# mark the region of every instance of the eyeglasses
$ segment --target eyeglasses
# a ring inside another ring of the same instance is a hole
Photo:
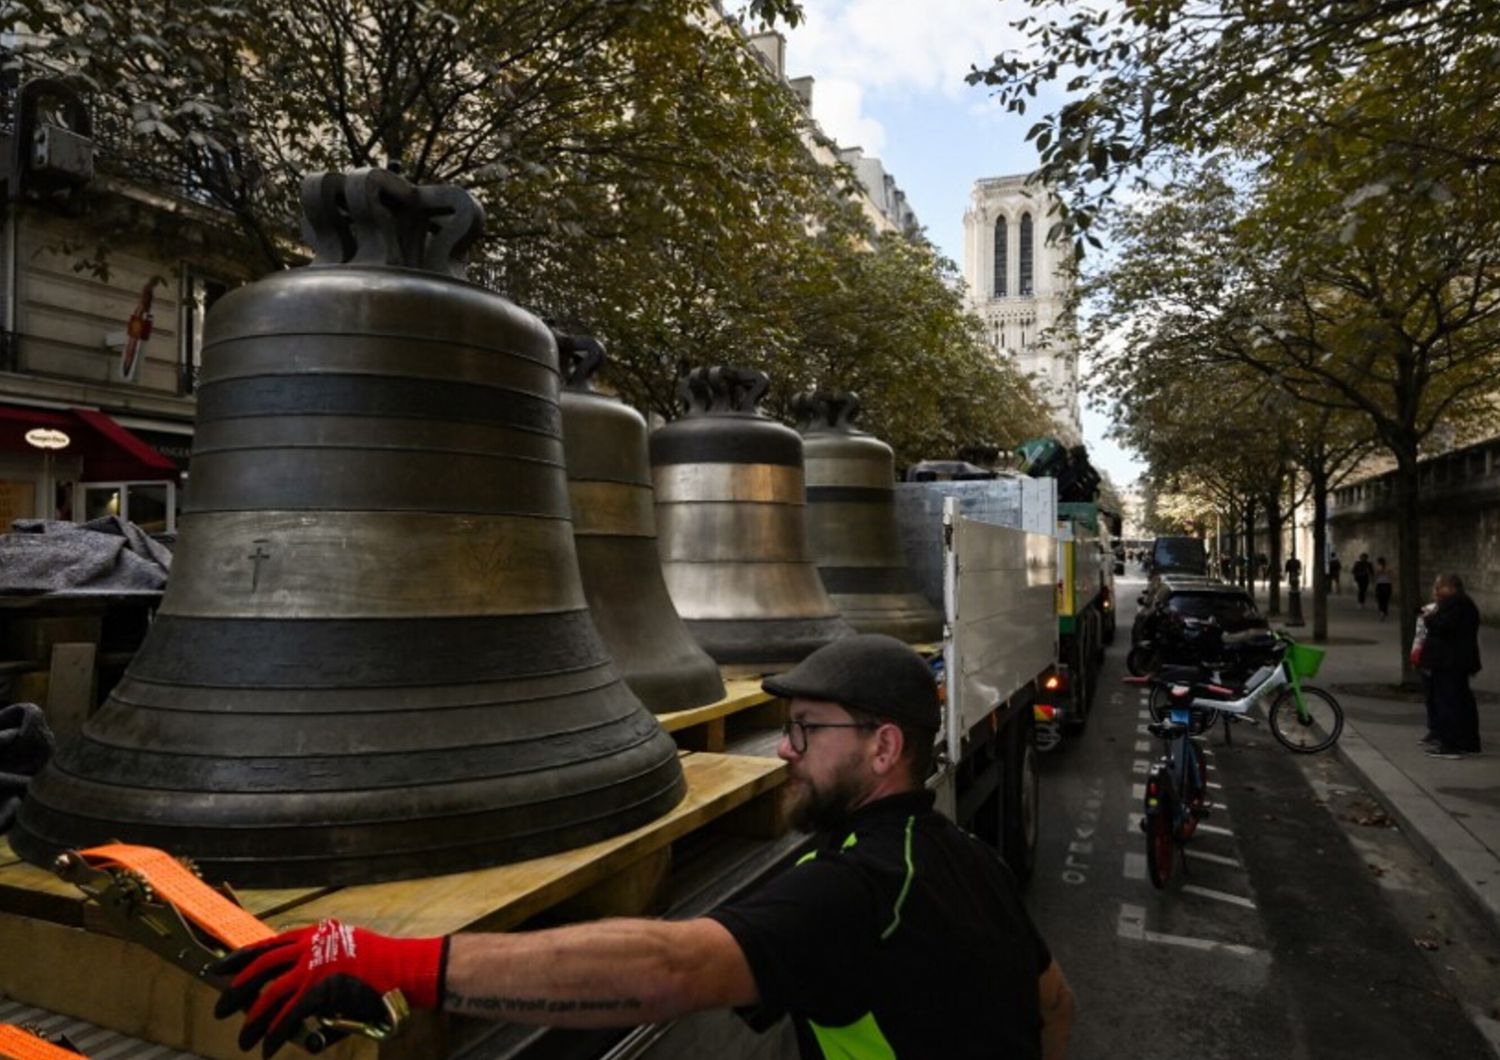
[[[877,723],[864,722],[848,723],[811,723],[793,719],[787,721],[782,728],[783,735],[789,742],[791,749],[799,755],[806,752],[809,732],[825,729],[857,729],[872,730],[880,727]]]

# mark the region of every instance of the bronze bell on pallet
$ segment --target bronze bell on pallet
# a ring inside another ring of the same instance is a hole
[[[566,458],[575,543],[585,591],[594,620],[627,684],[654,713],[665,713],[717,702],[726,692],[717,665],[694,640],[673,606],[664,581],[658,555],[651,475],[647,457],[647,424],[637,410],[593,390],[591,379],[604,361],[603,347],[592,337],[557,335],[565,383],[561,401]]]
[[[889,445],[853,425],[861,409],[858,397],[851,392],[808,391],[796,396],[793,405],[805,446],[809,539],[822,581],[845,620],[862,633],[884,633],[915,644],[940,640],[942,632],[942,618],[919,592],[905,564],[894,507],[894,455]]]
[[[651,434],[650,448],[663,572],[675,606],[696,639],[717,662],[748,671],[764,671],[794,663],[833,639],[853,633],[825,592],[808,547],[801,438],[794,431],[766,417],[757,406],[770,385],[763,372],[717,367],[694,369],[679,386],[686,414]]]
[[[59,849],[116,838],[194,857],[208,876],[251,887],[334,885],[447,873],[550,853],[635,828],[669,811],[686,793],[675,745],[622,681],[590,618],[574,549],[564,466],[556,343],[541,321],[463,278],[463,255],[482,230],[480,206],[458,187],[414,187],[387,171],[309,177],[301,195],[315,261],[229,294],[209,315],[188,505],[164,602],[141,649],[102,709],[30,786],[12,841],[22,857],[43,864]]]

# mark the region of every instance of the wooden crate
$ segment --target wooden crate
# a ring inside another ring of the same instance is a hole
[[[670,867],[672,842],[711,826],[762,833],[768,820],[776,821],[784,763],[766,758],[687,752],[681,758],[688,785],[687,796],[672,812],[641,828],[579,849],[509,865],[446,876],[352,887],[243,891],[244,905],[278,930],[332,916],[388,934],[417,936],[515,928],[542,915],[559,920],[649,912]],[[241,1060],[235,1040],[239,1021],[217,1021],[211,1016],[216,992],[143,947],[105,933],[75,889],[42,870],[19,861],[0,838],[0,991],[16,1000],[99,1024],[135,1037],[218,1060]],[[434,1013],[417,1013],[407,1031],[386,1044],[351,1038],[321,1055],[335,1060],[427,1060],[447,1055],[453,1020]]]

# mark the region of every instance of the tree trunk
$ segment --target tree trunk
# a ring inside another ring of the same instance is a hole
[[[1281,584],[1283,560],[1283,545],[1282,536],[1284,521],[1281,493],[1279,488],[1262,499],[1266,509],[1269,563],[1267,575],[1267,615],[1276,616],[1281,615]]]
[[[1313,602],[1313,641],[1321,643],[1328,639],[1328,580],[1326,574],[1327,536],[1327,514],[1328,476],[1326,467],[1320,464],[1309,472],[1312,482],[1314,512],[1312,556],[1308,558],[1312,570]]]
[[[1420,584],[1420,507],[1418,494],[1419,480],[1417,445],[1413,438],[1410,443],[1392,447],[1397,460],[1396,479],[1396,517],[1398,541],[1397,553],[1396,592],[1393,605],[1399,618],[1400,640],[1398,647],[1402,687],[1417,688],[1420,683],[1407,655],[1415,634],[1417,609],[1424,598]]]
[[[1239,583],[1249,591],[1253,599],[1254,587],[1255,556],[1256,556],[1254,526],[1256,503],[1254,497],[1247,497],[1243,511],[1243,533],[1245,562]]]

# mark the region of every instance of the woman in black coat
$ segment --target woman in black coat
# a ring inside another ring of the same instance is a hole
[[[1477,705],[1468,680],[1481,669],[1478,645],[1479,611],[1464,591],[1463,582],[1457,574],[1440,574],[1433,587],[1434,609],[1425,617],[1426,637],[1421,650],[1420,665],[1428,673],[1427,692],[1432,741],[1427,752],[1430,756],[1451,759],[1480,751]]]

